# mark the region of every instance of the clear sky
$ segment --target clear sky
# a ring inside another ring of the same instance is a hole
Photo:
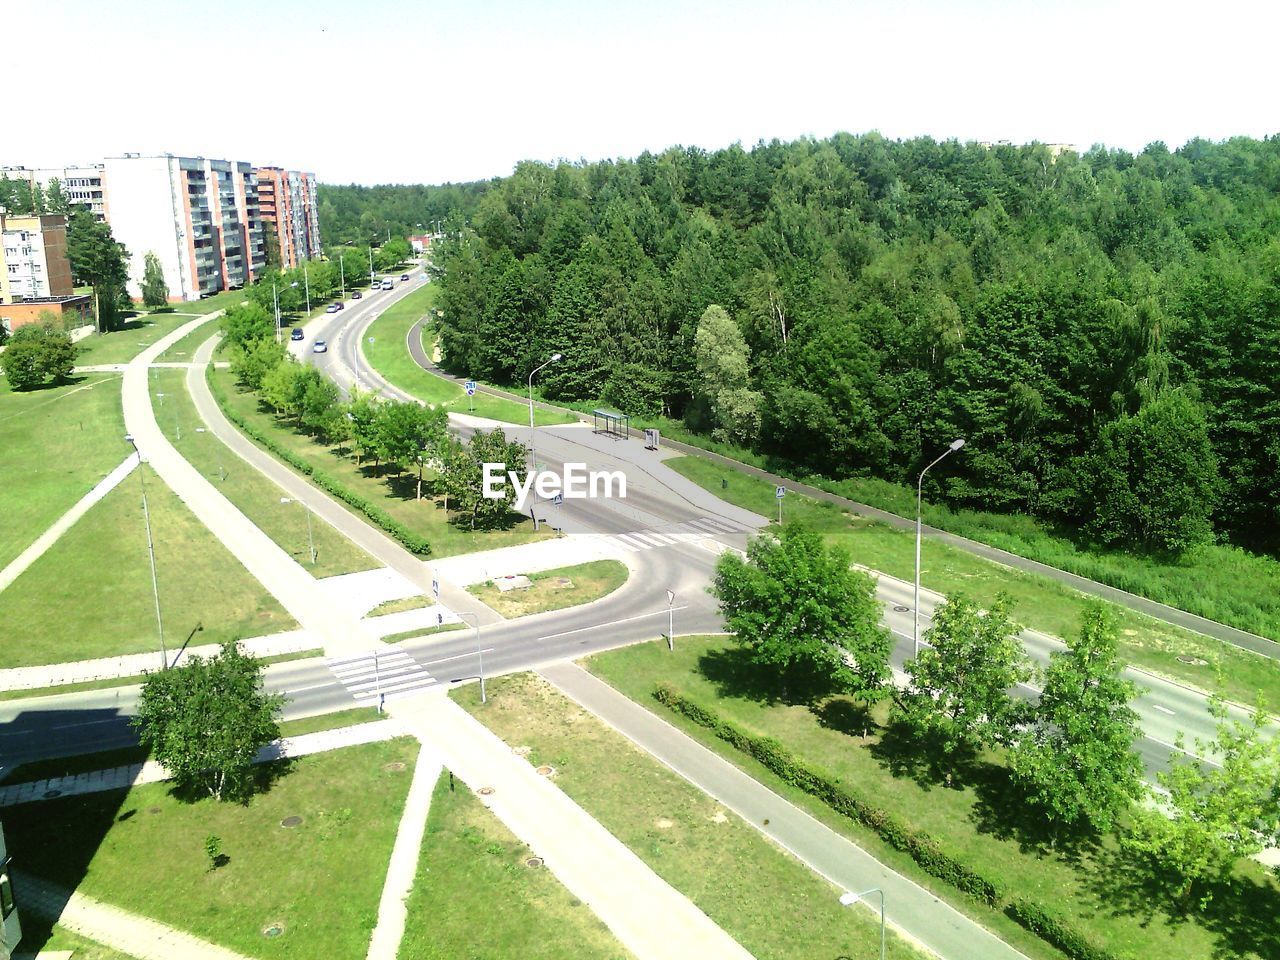
[[[1280,4],[1237,0],[1141,2],[998,0],[796,0],[768,3],[751,0],[643,0],[624,4],[610,0],[204,0],[14,0],[0,13],[7,121],[0,133],[0,164],[61,165],[129,151],[199,155],[312,170],[324,182],[444,182],[506,175],[517,161],[625,157],[679,143],[713,149],[732,143],[878,130],[886,136],[1108,144],[1135,150],[1157,139],[1174,148],[1195,135],[1212,139],[1280,133],[1276,72]]]

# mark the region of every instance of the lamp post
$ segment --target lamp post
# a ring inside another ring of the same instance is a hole
[[[965,445],[965,439],[959,438],[952,442],[946,451],[925,467],[919,475],[917,490],[917,515],[915,549],[915,570],[913,612],[913,654],[918,656],[920,647],[919,632],[919,617],[921,569],[921,553],[922,525],[921,521],[922,501],[922,485],[925,474],[935,465],[950,454],[959,450]]]
[[[157,628],[162,657],[162,670],[168,668],[167,651],[165,647],[160,603],[158,591],[158,583],[153,539],[149,519],[149,510],[145,490],[145,479],[142,467],[143,462],[132,434],[126,434],[124,438],[133,448],[138,459],[138,466],[144,514],[144,522],[146,531]]]
[[[368,252],[370,276],[370,284],[374,284],[375,273],[373,265],[372,248],[371,243],[368,248]]]
[[[279,499],[281,504],[298,503],[304,507],[304,511],[306,515],[309,549],[312,567],[316,564],[317,556],[313,537],[311,517],[311,513],[308,504],[300,499],[296,498],[283,497]]]
[[[562,359],[562,353],[554,353],[549,360],[534,368],[529,375],[528,381],[530,439],[530,476],[536,471],[536,443],[534,417],[534,410],[532,390],[533,376],[542,369],[552,363]],[[538,518],[534,514],[535,530],[539,529]],[[535,509],[531,505],[531,512]]]
[[[885,960],[885,902],[883,889],[873,888],[861,893],[844,892],[839,899],[841,906],[849,906],[857,903],[873,893],[879,895],[880,917],[880,959]]]
[[[482,650],[480,645],[478,615],[473,613],[465,613],[459,612],[457,616],[465,622],[469,616],[475,632],[475,639],[482,703],[487,703],[487,699],[483,666]]]
[[[307,313],[309,318],[312,309],[311,304],[309,289],[308,262],[304,260],[304,284],[306,300]],[[296,281],[294,285],[296,286]]]
[[[341,298],[345,301],[345,272],[342,254],[339,255],[340,274]]]
[[[273,277],[272,284],[275,321],[275,331],[277,344],[281,339],[281,317],[278,294],[277,282]]]

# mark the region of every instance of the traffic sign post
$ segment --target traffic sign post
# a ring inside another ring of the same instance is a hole
[[[440,597],[440,587],[438,579],[432,579],[432,591],[434,596],[437,601]]]
[[[675,593],[668,589],[667,594],[669,610],[669,625],[668,640],[669,650],[673,652],[674,648],[673,608]]]
[[[778,521],[781,526],[782,523],[782,506],[786,491],[785,487],[781,486],[775,486],[775,498],[777,499],[778,507]]]
[[[469,407],[471,412],[474,412],[474,400],[473,400],[477,387],[476,381],[472,380],[467,380],[464,384],[464,388],[469,398]]]

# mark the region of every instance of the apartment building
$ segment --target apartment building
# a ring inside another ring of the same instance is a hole
[[[0,303],[9,304],[15,301],[67,297],[73,293],[71,270],[66,251],[66,218],[61,215],[9,215],[0,206]]]
[[[315,175],[311,173],[284,170],[277,167],[258,167],[253,170],[256,177],[260,212],[264,223],[270,223],[274,228],[279,246],[281,267],[286,268],[296,267],[304,260],[318,258],[321,252]]]
[[[58,180],[64,195],[73,204],[88,206],[97,221],[102,222],[108,219],[107,196],[102,163],[89,165],[73,166],[61,168],[28,168],[21,166],[0,166],[0,176],[6,176],[11,180],[22,180],[33,188],[38,186],[47,193],[52,181]]]
[[[106,159],[103,173],[110,190],[109,218],[114,238],[129,250],[129,293],[139,298],[146,253],[155,253],[161,264],[171,300],[189,301],[250,283],[265,267],[266,252],[256,181],[250,163],[194,157],[127,155]]]

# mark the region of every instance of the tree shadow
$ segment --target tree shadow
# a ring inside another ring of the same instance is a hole
[[[834,697],[816,704],[811,708],[811,712],[822,727],[853,737],[866,738],[872,734],[880,732],[880,728],[874,719],[867,705],[842,697]]]
[[[1023,853],[1042,858],[1051,857],[1078,867],[1085,858],[1101,850],[1099,834],[1089,825],[1070,827],[1055,823],[1035,806],[1027,802],[1025,795],[1006,766],[976,759],[970,766],[967,777],[976,795],[970,817],[976,829],[1003,841],[1017,843]]]
[[[715,685],[720,696],[759,701],[768,704],[782,704],[792,706],[809,706],[818,701],[842,692],[831,681],[829,676],[802,670],[780,671],[770,666],[757,664],[752,658],[751,650],[746,645],[737,645],[705,652],[699,656],[697,667],[700,673]]]
[[[220,801],[213,797],[205,782],[185,782],[173,781],[168,794],[183,804],[193,804],[205,801],[233,803],[246,808],[255,797],[267,794],[283,779],[294,771],[294,758],[282,757],[268,762],[255,764],[243,782],[228,786],[224,791],[224,799]]]
[[[981,775],[979,763],[972,751],[948,751],[934,738],[919,732],[908,724],[893,719],[887,724],[877,741],[868,747],[870,754],[896,778],[909,778],[924,790],[940,787],[957,789],[973,782]]]
[[[87,376],[74,374],[68,377],[52,379],[18,389],[14,389],[14,393],[29,394],[35,394],[45,391],[57,389],[82,383],[86,380]]]

